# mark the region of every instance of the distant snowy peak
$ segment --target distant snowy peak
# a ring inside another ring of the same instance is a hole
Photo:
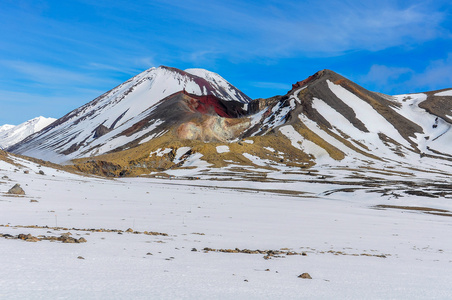
[[[34,118],[16,126],[12,125],[4,125],[0,127],[0,147],[5,148],[5,149],[15,144],[20,142],[29,136],[41,130],[55,121],[57,120],[53,118],[47,118],[40,116],[41,117]]]
[[[47,118],[40,116],[35,118],[34,118],[16,126],[15,127],[16,130],[20,129],[25,132],[30,132],[30,134],[37,132],[41,130],[51,124],[57,119],[53,118]]]
[[[7,124],[0,126],[0,133],[4,131],[9,130],[15,127],[15,125],[12,125]]]

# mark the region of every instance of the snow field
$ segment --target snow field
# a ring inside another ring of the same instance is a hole
[[[358,189],[352,192],[327,193],[347,186],[342,185],[293,182],[198,181],[137,178],[114,180],[83,177],[21,161],[30,173],[2,161],[0,169],[0,186],[0,234],[58,235],[68,231],[75,237],[84,237],[88,242],[80,244],[41,241],[34,243],[0,237],[0,262],[2,266],[0,298],[9,299],[44,299],[55,298],[118,299],[129,298],[190,299],[207,297],[227,299],[324,298],[447,298],[451,291],[452,253],[450,217],[425,214],[421,212],[372,208],[380,204],[427,206],[452,210],[451,201],[418,197],[404,197],[396,199]],[[261,254],[202,252],[205,247],[220,249],[278,250],[286,248],[296,252],[306,252],[307,256],[283,255],[266,260]],[[88,228],[162,232],[169,236],[150,236],[139,233],[93,232],[83,230]],[[24,197],[11,197],[4,193],[18,181],[27,193]],[[305,192],[306,196],[293,196],[270,191],[274,189]],[[51,228],[20,228],[15,225],[32,225],[69,228],[65,230]],[[314,278],[308,281],[297,277],[306,271]],[[46,175],[35,174],[42,169]]]
[[[230,151],[229,147],[226,145],[219,145],[221,146],[217,146],[216,149],[217,153],[221,154],[222,153],[226,153]]]
[[[378,133],[380,132],[397,141],[409,149],[410,146],[404,138],[400,134],[395,127],[391,124],[382,116],[370,105],[358,97],[341,86],[335,84],[328,80],[327,79],[328,86],[332,92],[355,112],[357,118],[362,121],[368,130],[373,133]]]
[[[279,128],[280,132],[286,136],[291,142],[292,146],[301,150],[309,155],[313,155],[316,159],[316,161],[320,164],[326,161],[330,161],[331,160],[327,151],[322,148],[309,140],[306,139],[302,136],[290,125],[286,125]]]
[[[452,96],[452,90],[449,90],[441,92],[435,94],[435,96]]]

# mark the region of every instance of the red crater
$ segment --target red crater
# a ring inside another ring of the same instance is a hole
[[[187,104],[192,111],[196,111],[202,114],[216,114],[221,117],[228,118],[237,118],[243,116],[247,114],[247,110],[242,109],[243,104],[239,102],[233,101],[226,101],[219,98],[213,95],[204,95],[200,96],[192,94],[187,93],[186,91],[182,91],[182,93],[190,97],[190,99],[186,101]]]

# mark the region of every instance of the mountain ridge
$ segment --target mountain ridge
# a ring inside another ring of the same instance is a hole
[[[320,164],[388,162],[422,164],[429,158],[428,164],[435,164],[435,159],[449,161],[452,157],[445,145],[452,137],[447,103],[452,97],[449,89],[424,93],[391,96],[369,91],[331,70],[322,70],[292,85],[292,89],[285,95],[252,100],[247,97],[217,74],[201,69],[188,69],[184,71],[168,67],[150,68],[60,119],[44,132],[30,137],[25,141],[11,148],[12,152],[46,159],[69,160],[82,170],[112,176],[135,175],[170,171],[176,169],[198,169],[221,168],[234,165],[259,167],[269,170],[287,167],[305,168]],[[100,110],[109,111],[126,102],[139,103],[140,108],[125,105],[109,118],[101,117]],[[145,104],[136,99],[150,99],[148,92],[158,95]],[[58,142],[53,138],[58,135],[66,136]],[[80,130],[86,130],[82,140]],[[216,147],[229,150],[219,152]],[[423,109],[423,103],[431,109]]]

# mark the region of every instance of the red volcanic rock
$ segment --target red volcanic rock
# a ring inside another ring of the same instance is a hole
[[[201,113],[206,114],[213,109],[219,116],[229,118],[236,117],[228,113],[226,107],[221,103],[217,97],[210,95],[206,95],[208,96],[201,96],[198,98],[199,104],[197,108],[197,110]]]
[[[332,73],[332,71],[325,69],[326,70],[321,70],[305,79],[294,84],[292,84],[292,90],[288,92],[290,92],[296,89],[300,88],[317,79],[326,74]]]
[[[315,78],[315,75],[312,75],[307,78],[294,84],[292,84],[292,90],[303,87],[305,85],[311,81]]]
[[[200,96],[192,94],[190,94],[185,91],[182,92],[191,98],[185,102],[192,111],[196,111],[202,114],[215,114],[221,117],[230,118],[237,118],[247,114],[247,112],[242,108],[243,104],[238,102],[232,101],[226,101],[219,98],[213,95],[204,95]]]

